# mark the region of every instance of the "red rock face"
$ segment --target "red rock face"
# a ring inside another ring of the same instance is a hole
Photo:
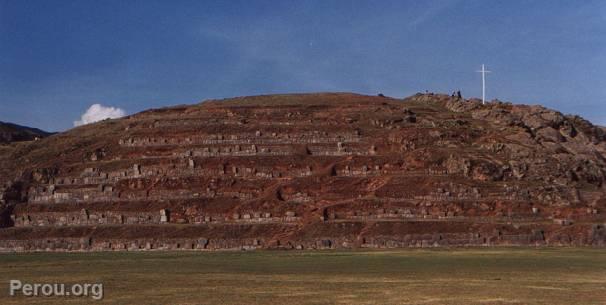
[[[416,95],[403,100],[348,94],[304,94],[261,96],[209,101],[197,105],[151,110],[119,120],[110,120],[84,126],[35,142],[3,147],[0,151],[0,190],[2,197],[0,248],[6,250],[99,250],[206,249],[404,247],[492,245],[606,245],[605,214],[606,132],[589,122],[540,107],[461,100],[441,95]]]

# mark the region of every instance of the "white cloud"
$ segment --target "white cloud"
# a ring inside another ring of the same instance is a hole
[[[79,126],[92,123],[106,119],[111,118],[118,118],[122,117],[126,115],[126,113],[123,109],[114,107],[107,107],[100,104],[92,104],[84,114],[82,114],[81,119],[77,121],[74,121],[74,126]]]

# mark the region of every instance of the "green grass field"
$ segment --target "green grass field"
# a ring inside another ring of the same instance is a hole
[[[606,304],[606,250],[594,249],[507,249],[361,251],[283,252],[260,251],[256,252],[212,252],[66,253],[0,254],[0,304],[241,304],[511,304],[575,304],[579,305]],[[100,282],[104,284],[104,298],[101,302],[82,297],[8,297],[10,279],[33,283],[93,283]]]

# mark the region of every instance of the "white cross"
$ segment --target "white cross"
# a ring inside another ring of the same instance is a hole
[[[485,77],[486,73],[490,73],[491,71],[486,70],[484,64],[482,64],[482,70],[477,71],[475,72],[482,73],[482,103],[485,104]]]

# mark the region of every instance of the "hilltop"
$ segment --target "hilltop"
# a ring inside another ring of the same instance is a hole
[[[29,141],[46,137],[53,133],[46,132],[36,128],[32,128],[10,123],[2,122],[0,120],[0,144],[4,144],[21,141]]]
[[[145,111],[135,115],[78,127],[35,142],[22,143],[0,151],[0,192],[3,202],[3,227],[0,231],[0,248],[23,250],[195,249],[322,248],[500,245],[604,245],[606,239],[605,224],[606,131],[586,120],[542,107],[495,102],[484,105],[478,100],[465,100],[437,94],[418,94],[404,99],[343,93],[322,93],[241,97]]]

